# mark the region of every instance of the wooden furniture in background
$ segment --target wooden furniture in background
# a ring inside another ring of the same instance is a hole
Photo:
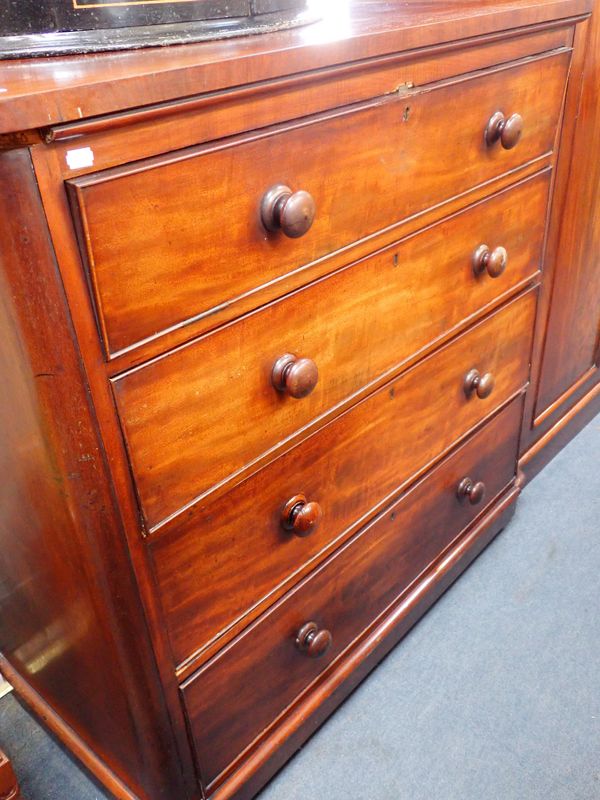
[[[22,798],[17,780],[11,763],[7,756],[0,750],[0,800],[21,800]]]
[[[533,357],[532,384],[528,397],[524,422],[521,465],[527,476],[532,478],[600,409],[600,38],[600,8],[596,8],[590,21],[582,30],[574,68],[583,72],[580,90],[569,97],[569,115],[578,121],[575,127],[567,125],[563,133],[545,269]]]
[[[597,193],[600,128],[594,89],[598,79],[598,27],[590,0],[491,0],[445,4],[378,4],[354,0],[311,28],[255,38],[125,53],[0,63],[0,361],[4,377],[0,413],[0,665],[16,692],[120,800],[250,799],[509,521],[526,476],[597,406],[599,297]]]

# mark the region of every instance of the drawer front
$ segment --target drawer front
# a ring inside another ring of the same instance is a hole
[[[150,527],[240,470],[299,430],[346,401],[429,344],[447,335],[497,298],[534,275],[540,264],[544,235],[549,178],[548,171],[401,242],[397,246],[344,269],[141,368],[125,374],[113,384],[143,511]],[[311,359],[318,369],[318,382],[311,394],[298,400],[272,387],[272,370],[279,357],[287,353]],[[496,278],[473,272],[473,255],[483,243],[497,255],[503,246],[508,254],[507,268]]]
[[[489,501],[499,494],[515,475],[522,398],[517,399],[351,541],[183,686],[183,695],[203,779],[209,785],[280,713],[444,551],[464,528],[478,515],[482,508],[458,499],[457,488],[465,478],[485,484]],[[295,645],[296,634],[310,621],[331,634],[332,644],[320,658],[310,657]]]
[[[552,151],[571,54],[564,52],[514,66],[383,98],[366,105],[256,133],[247,139],[220,142],[68,181],[68,187],[97,302],[98,315],[109,353],[115,353],[179,324],[206,315],[322,257]],[[278,184],[311,194],[317,210],[313,227],[302,238],[290,238],[278,231],[268,233],[261,223],[261,203],[267,191]],[[484,134],[490,117],[499,111],[523,116],[523,138],[510,150],[498,143],[487,145]]]
[[[158,584],[175,659],[180,663],[254,608],[255,617],[260,603],[301,569],[321,555],[349,528],[436,460],[484,418],[526,384],[536,293],[529,292],[396,379],[219,499],[198,507],[155,538],[150,538]],[[288,500],[300,495],[321,507],[323,516],[319,525],[303,538],[281,528],[281,513]],[[465,375],[473,368],[495,375],[495,389],[488,398],[468,397],[463,388]]]

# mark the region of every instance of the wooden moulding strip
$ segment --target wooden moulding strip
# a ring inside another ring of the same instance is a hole
[[[572,397],[578,393],[582,388],[594,378],[598,371],[598,367],[595,364],[588,369],[565,391],[548,406],[536,416],[533,423],[535,427],[539,427],[554,414]]]
[[[13,687],[16,693],[42,722],[93,775],[104,786],[119,800],[141,800],[137,795],[133,793],[113,771],[98,757],[76,731],[67,724],[60,716],[14,668],[4,656],[0,654],[0,671]]]
[[[600,413],[600,383],[598,383],[568,411],[524,453],[519,462],[519,468],[524,473],[527,483],[568,443],[596,414]]]
[[[275,773],[358,684],[397,643],[506,525],[514,512],[515,504],[521,491],[521,484],[514,481],[486,514],[477,519],[400,599],[389,608],[358,642],[353,645],[311,689],[293,705],[281,722],[271,730],[238,767],[235,763],[219,787],[207,787],[210,800],[250,800],[266,781]]]
[[[433,55],[442,56],[466,49],[500,43],[508,39],[522,39],[567,28],[585,19],[585,14],[573,17],[549,21],[514,30],[505,30],[478,37],[424,47],[302,71],[295,74],[211,91],[201,94],[184,97],[105,115],[56,125],[44,129],[43,136],[46,143],[58,142],[143,122],[152,122],[174,114],[199,111],[216,103],[250,97],[262,93],[269,93],[301,88],[308,84],[324,81],[337,82],[364,70],[382,70],[390,66],[425,59]],[[536,55],[535,51],[524,55]]]

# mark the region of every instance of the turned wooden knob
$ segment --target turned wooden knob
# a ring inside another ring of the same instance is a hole
[[[306,358],[299,358],[292,354],[285,354],[276,361],[272,371],[272,384],[279,392],[284,392],[297,399],[305,397],[313,391],[318,381],[318,368],[313,360]]]
[[[523,118],[518,114],[513,114],[507,118],[502,112],[498,111],[493,114],[488,123],[485,134],[486,143],[489,147],[499,141],[504,149],[509,150],[515,147],[520,140],[523,130]]]
[[[296,639],[296,645],[305,654],[312,658],[322,657],[332,644],[332,635],[327,629],[319,630],[316,622],[308,622],[299,629]]]
[[[296,535],[300,537],[305,537],[311,534],[318,526],[322,516],[322,510],[320,505],[315,502],[308,502],[305,495],[300,494],[291,498],[285,505],[281,517],[282,525],[285,530],[291,531]]]
[[[264,195],[261,205],[261,216],[264,227],[271,232],[281,230],[288,238],[298,238],[306,234],[313,224],[316,212],[316,208],[314,200],[308,192],[302,190],[294,192],[286,185],[281,184],[273,187]]]
[[[493,375],[490,373],[480,374],[478,370],[474,369],[467,373],[464,383],[464,390],[468,397],[475,393],[479,399],[485,399],[490,396],[493,390],[495,382]]]
[[[480,275],[487,271],[488,275],[493,278],[501,276],[505,270],[507,265],[508,255],[506,249],[502,247],[496,247],[493,251],[486,245],[480,245],[473,255],[473,270],[476,275]]]
[[[457,495],[460,500],[468,500],[471,505],[477,505],[481,503],[484,498],[486,492],[486,488],[484,482],[474,482],[470,477],[466,477],[461,480],[457,488]]]

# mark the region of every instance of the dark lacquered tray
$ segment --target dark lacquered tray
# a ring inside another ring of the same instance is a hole
[[[307,0],[8,0],[0,10],[0,58],[8,58],[105,51],[183,43],[267,32],[310,23],[318,17]]]

